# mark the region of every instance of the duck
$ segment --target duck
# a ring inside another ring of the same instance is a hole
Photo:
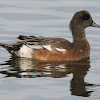
[[[88,11],[84,10],[83,10],[75,13],[70,22],[69,27],[72,33],[73,41],[74,42],[71,42],[63,38],[50,37],[46,37],[40,36],[39,37],[33,36],[25,36],[21,35],[18,37],[19,41],[17,41],[14,43],[10,44],[0,43],[0,46],[6,49],[9,53],[18,57],[31,58],[35,60],[46,61],[78,61],[89,57],[90,55],[90,45],[86,37],[85,30],[88,27],[93,26],[91,27],[96,27],[100,28],[100,25],[96,24],[93,20],[91,15]]]

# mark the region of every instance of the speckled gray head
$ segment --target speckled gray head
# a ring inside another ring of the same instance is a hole
[[[100,25],[96,24],[93,20],[90,13],[88,11],[84,10],[82,11],[76,12],[73,17],[70,23],[70,29],[73,31],[78,28],[79,29],[85,29],[87,27],[91,26],[95,27],[99,27],[100,29]]]

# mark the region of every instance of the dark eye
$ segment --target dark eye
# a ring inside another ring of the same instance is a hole
[[[86,15],[85,20],[88,20],[90,18],[87,16]]]
[[[88,20],[90,17],[87,15],[83,16],[84,21],[85,20]]]

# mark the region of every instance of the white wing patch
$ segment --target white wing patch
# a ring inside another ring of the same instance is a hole
[[[43,45],[44,48],[50,51],[52,51],[51,45]],[[65,49],[55,48],[56,50],[61,52],[62,51],[68,51]]]
[[[58,51],[68,51],[66,49],[54,48]]]
[[[43,45],[44,48],[50,51],[52,51],[51,45]]]

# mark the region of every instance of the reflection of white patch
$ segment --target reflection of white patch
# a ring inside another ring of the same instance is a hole
[[[68,51],[66,49],[54,48],[58,51]]]
[[[32,58],[32,55],[33,49],[30,48],[25,45],[23,45],[18,52],[18,56],[22,57],[31,58]]]
[[[51,45],[43,45],[44,48],[50,51],[52,51]]]

